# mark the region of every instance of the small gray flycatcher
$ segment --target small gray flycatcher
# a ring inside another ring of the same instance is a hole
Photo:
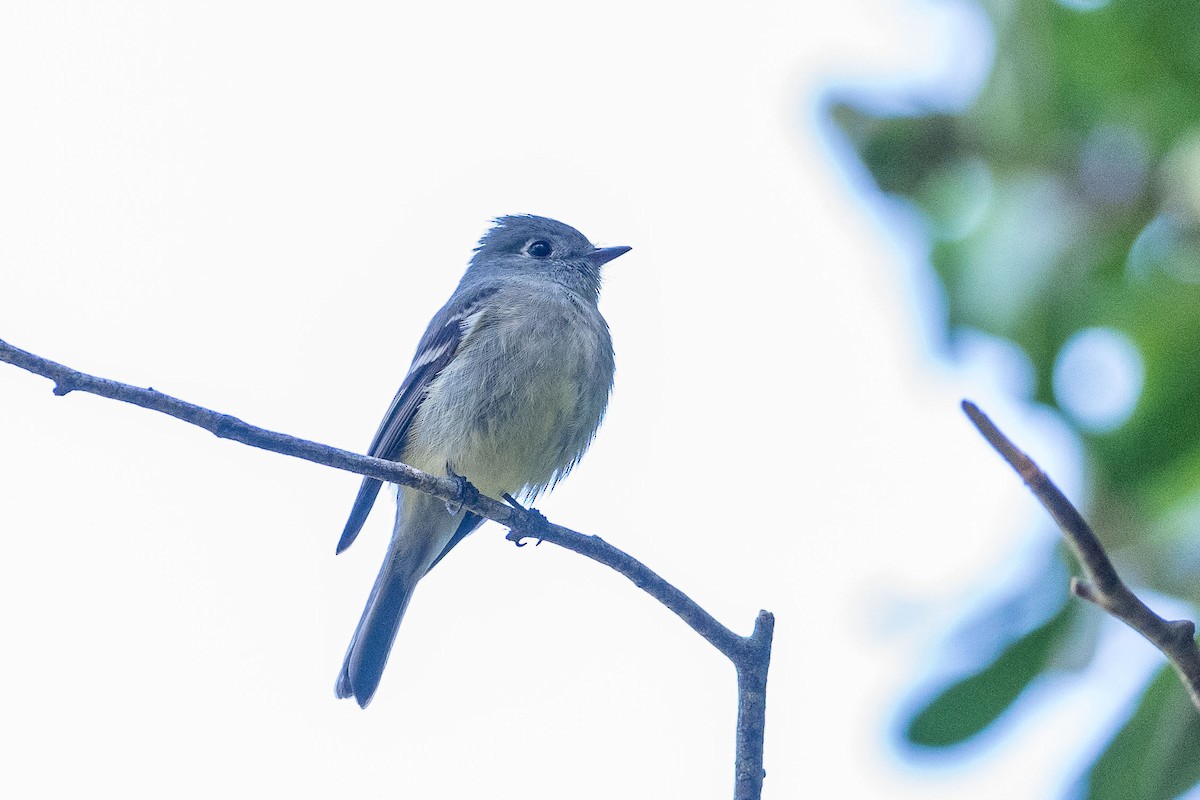
[[[507,493],[531,499],[566,475],[585,453],[602,419],[613,382],[614,358],[608,326],[598,310],[601,266],[632,249],[626,246],[598,248],[574,228],[551,219],[531,215],[500,217],[480,241],[457,288],[429,324],[407,374],[367,451],[373,456],[401,462],[430,473],[460,476],[493,499]],[[395,524],[388,550],[346,654],[335,688],[338,698],[354,697],[364,709],[375,693],[401,621],[417,582],[483,520],[479,516],[403,485],[398,488]],[[358,535],[382,486],[381,481],[365,477],[336,550],[342,553]]]

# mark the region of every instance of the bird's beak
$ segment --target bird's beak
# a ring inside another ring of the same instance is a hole
[[[597,248],[593,251],[584,257],[593,267],[598,268],[612,260],[630,251],[632,248],[628,246],[612,246],[614,247]]]

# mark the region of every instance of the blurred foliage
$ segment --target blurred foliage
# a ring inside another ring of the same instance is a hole
[[[930,747],[943,747],[958,744],[975,735],[994,722],[1013,703],[1028,684],[1049,665],[1055,649],[1068,629],[1078,607],[1075,603],[1067,602],[1049,620],[1008,644],[998,656],[980,671],[945,688],[910,720],[905,736],[914,744]]]
[[[994,62],[985,84],[967,108],[949,111],[910,100],[909,113],[895,114],[862,97],[832,98],[828,111],[882,190],[913,206],[925,221],[931,260],[947,298],[947,343],[963,328],[1013,342],[1027,355],[1035,377],[1033,401],[1058,409],[1082,439],[1094,503],[1085,511],[1131,580],[1196,606],[1200,598],[1200,255],[1200,4],[1193,0],[985,0],[982,5],[995,33]],[[1088,797],[1172,798],[1200,779],[1200,719],[1168,670],[1150,685],[1125,724],[1082,779]],[[1033,679],[1053,666],[1080,660],[1063,651],[1080,648],[1079,626],[1095,609],[1031,623],[969,676],[945,688],[911,718],[906,734],[911,743],[942,748],[974,735],[994,720]]]
[[[1089,797],[1099,800],[1129,800],[1133,798],[1175,798],[1200,780],[1200,718],[1186,696],[1186,692],[1173,668],[1167,666],[1160,670],[1145,692],[1137,710],[1113,740],[1106,752],[1091,768],[1087,783],[1090,788]]]

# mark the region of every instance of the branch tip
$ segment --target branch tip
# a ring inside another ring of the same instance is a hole
[[[755,621],[753,632],[749,638],[753,640],[760,640],[764,638],[770,638],[773,633],[775,618],[772,612],[761,609]]]
[[[961,405],[963,410],[980,433],[1004,459],[1021,477],[1027,485],[1045,476],[1034,462],[1007,437],[977,405],[968,400],[963,400]]]

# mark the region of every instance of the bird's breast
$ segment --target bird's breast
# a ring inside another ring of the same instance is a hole
[[[607,327],[595,306],[566,297],[556,302],[498,303],[476,324],[452,361],[432,383],[414,419],[405,450],[406,462],[439,475],[449,465],[491,497],[528,488],[537,491],[573,466],[589,444],[604,413],[613,376],[612,349]]]

